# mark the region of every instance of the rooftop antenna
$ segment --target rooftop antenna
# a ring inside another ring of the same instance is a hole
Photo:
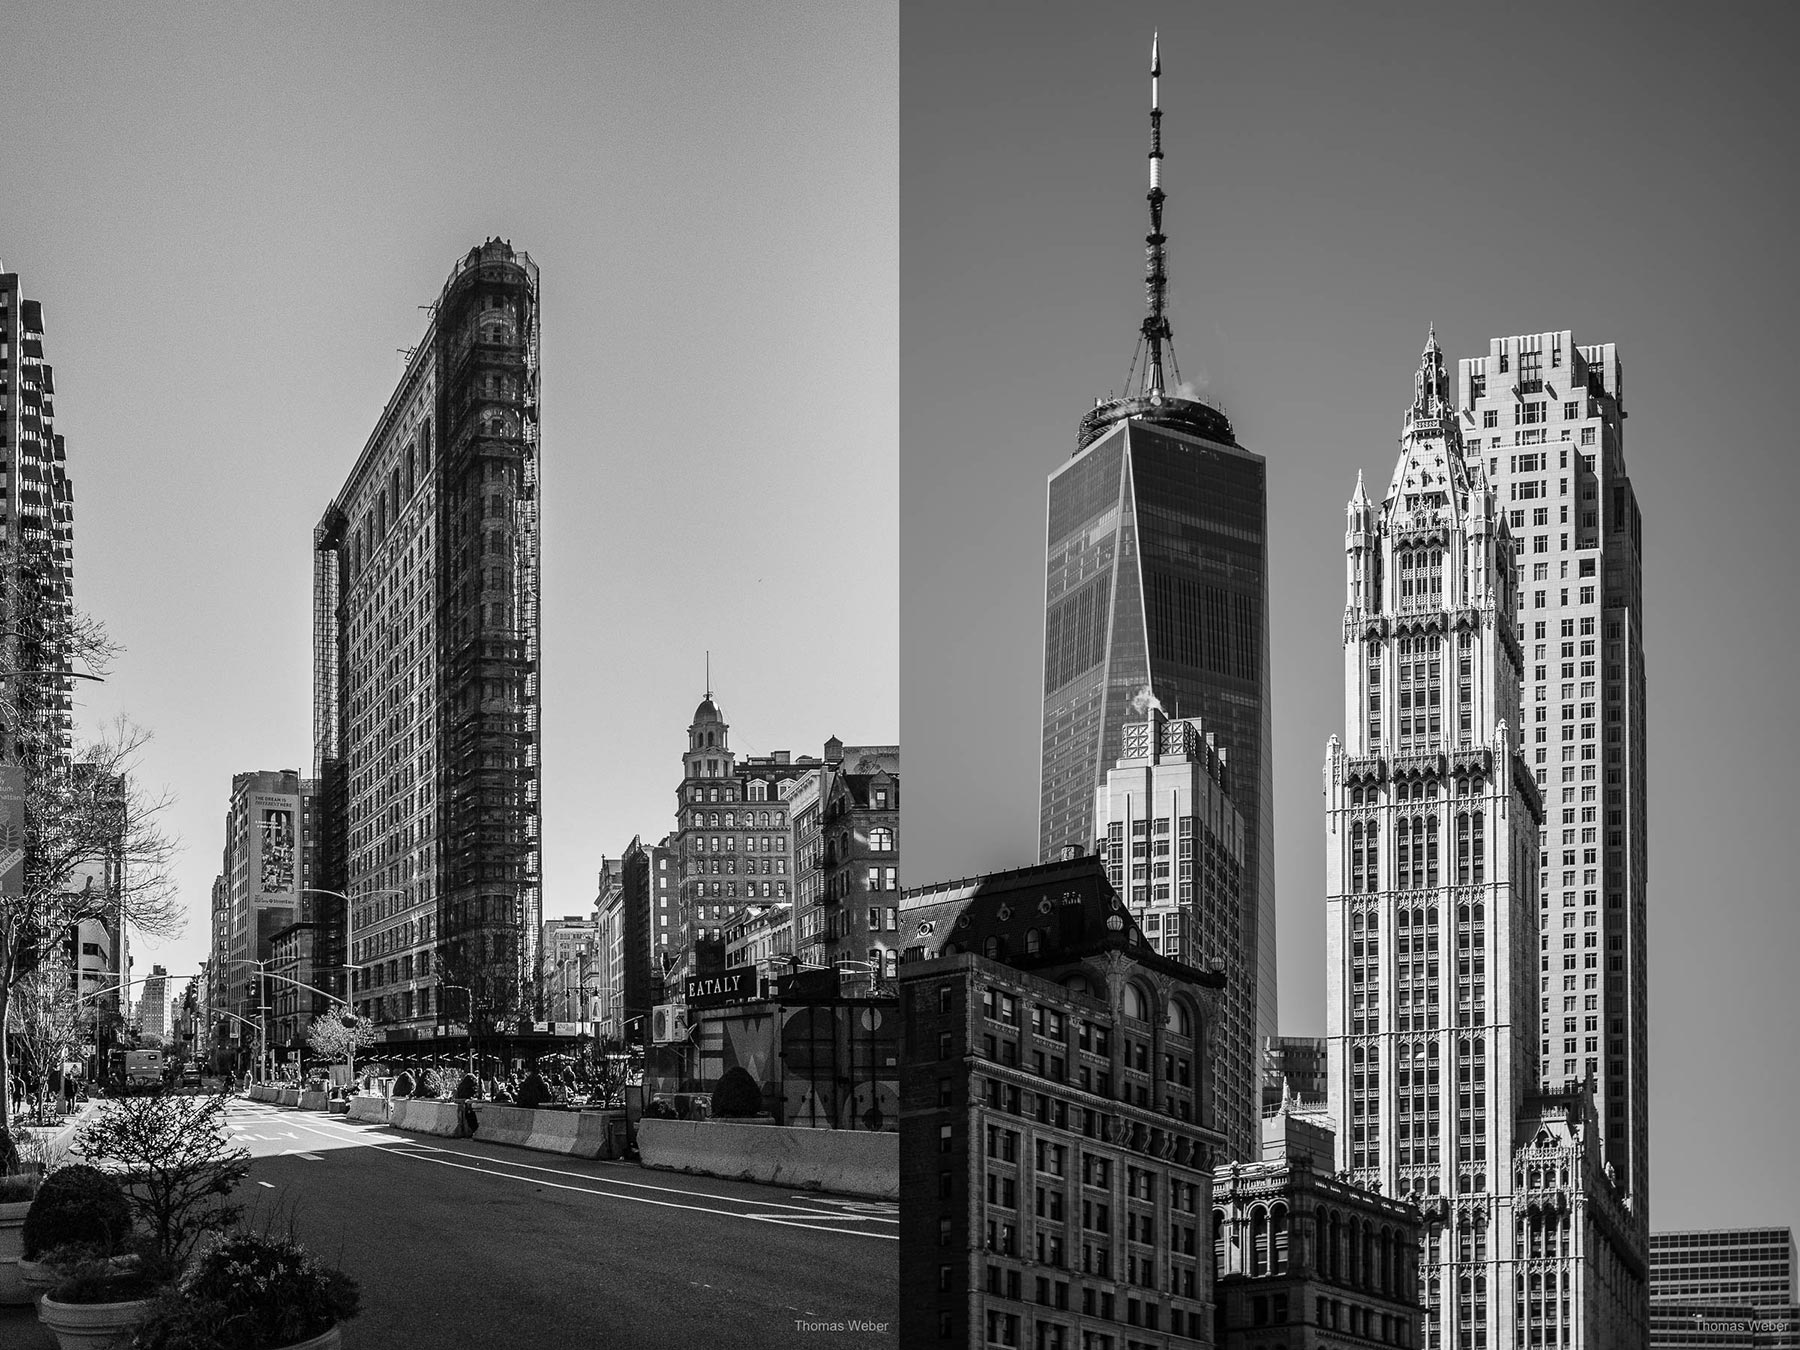
[[[1153,33],[1151,60],[1152,105],[1151,110],[1151,148],[1149,152],[1149,192],[1150,231],[1146,236],[1146,289],[1147,313],[1140,327],[1140,348],[1145,354],[1144,372],[1138,396],[1158,400],[1166,394],[1164,353],[1179,385],[1180,377],[1172,346],[1172,329],[1166,313],[1167,296],[1166,239],[1162,229],[1162,212],[1165,196],[1161,184],[1162,144],[1159,84],[1160,72],[1159,34]]]
[[[710,649],[706,650],[706,697],[709,701],[712,697],[712,688],[710,678]]]

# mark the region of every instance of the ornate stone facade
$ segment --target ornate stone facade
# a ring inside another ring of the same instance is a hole
[[[1589,1082],[1542,1092],[1540,950],[1540,786],[1516,739],[1527,656],[1518,636],[1518,544],[1479,457],[1466,454],[1442,353],[1433,334],[1423,354],[1390,488],[1378,509],[1359,485],[1348,509],[1345,617],[1346,737],[1333,737],[1326,753],[1329,1089],[1341,1164],[1355,1180],[1421,1205],[1426,1222],[1420,1289],[1427,1310],[1424,1346],[1482,1350],[1519,1346],[1640,1346],[1644,1343],[1642,1230],[1601,1158]],[[1542,1181],[1554,1153],[1557,1183]]]
[[[1334,1173],[1332,1132],[1284,1108],[1262,1122],[1262,1161],[1215,1168],[1213,1192],[1213,1237],[1219,1350],[1287,1350],[1361,1342],[1406,1348],[1420,1345],[1422,1318],[1417,1289],[1421,1220],[1417,1206],[1357,1185]]]

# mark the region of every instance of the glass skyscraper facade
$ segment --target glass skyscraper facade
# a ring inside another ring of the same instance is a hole
[[[1240,947],[1255,979],[1256,1037],[1277,1034],[1270,741],[1265,461],[1237,444],[1228,420],[1211,408],[1179,398],[1113,405],[1119,420],[1088,419],[1078,454],[1052,476],[1048,486],[1043,729],[1040,787],[1040,856],[1051,860],[1066,845],[1088,852],[1096,845],[1095,793],[1121,755],[1123,728],[1156,702],[1172,717],[1199,718],[1228,759],[1234,803],[1245,824]],[[1178,878],[1151,876],[1152,860],[1134,860],[1126,898],[1153,901],[1155,886],[1176,886]]]

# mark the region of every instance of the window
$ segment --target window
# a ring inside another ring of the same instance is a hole
[[[869,849],[874,852],[882,852],[893,851],[893,833],[889,828],[877,826],[871,829],[869,836]]]

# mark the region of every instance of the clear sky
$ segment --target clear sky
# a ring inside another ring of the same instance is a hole
[[[906,868],[909,885],[1034,861],[1040,705],[1045,480],[1073,451],[1078,417],[1123,382],[1143,302],[1149,35],[1162,29],[1166,212],[1176,357],[1269,465],[1281,1019],[1289,1034],[1323,1034],[1322,763],[1326,738],[1340,730],[1344,506],[1360,470],[1385,485],[1428,323],[1452,358],[1486,352],[1487,338],[1569,327],[1577,343],[1617,342],[1624,367],[1625,451],[1644,515],[1650,778],[1651,1224],[1658,1227],[1800,1222],[1800,1170],[1790,1166],[1800,914],[1789,851],[1797,820],[1790,771],[1800,753],[1791,693],[1800,662],[1793,524],[1800,495],[1788,365],[1799,298],[1793,238],[1800,137],[1788,57],[1800,35],[1791,6],[1613,6],[906,4],[901,77],[901,706],[907,734]]]
[[[141,776],[179,797],[169,823],[187,842],[179,878],[194,915],[184,941],[135,955],[187,974],[203,954],[233,772],[311,766],[311,535],[379,416],[453,262],[491,235],[530,252],[542,270],[544,912],[552,917],[590,907],[601,859],[670,829],[686,727],[705,690],[705,653],[738,750],[818,752],[829,735],[864,744],[896,741],[897,17],[892,3],[713,4],[40,5],[9,8],[0,94],[0,259],[42,303],[75,497],[77,604],[104,619],[128,650],[105,686],[76,685],[85,727],[121,708],[155,733]]]

